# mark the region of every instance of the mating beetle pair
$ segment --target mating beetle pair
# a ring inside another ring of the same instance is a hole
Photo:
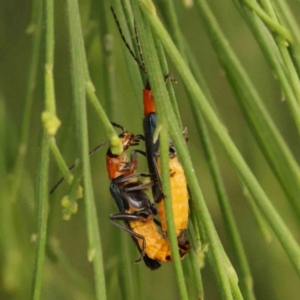
[[[110,188],[111,193],[119,209],[119,213],[111,215],[110,218],[116,226],[123,229],[131,234],[137,244],[141,254],[139,261],[143,258],[147,266],[152,269],[156,269],[160,266],[159,262],[167,262],[171,260],[170,246],[167,237],[167,230],[164,206],[164,196],[160,179],[159,137],[154,143],[154,136],[157,126],[157,120],[155,104],[149,82],[147,80],[143,93],[144,115],[143,124],[146,152],[135,150],[131,151],[130,162],[125,152],[130,146],[135,145],[143,138],[141,135],[135,136],[131,133],[127,132],[121,127],[123,131],[120,137],[123,144],[123,153],[119,156],[113,156],[109,149],[107,153],[107,166],[108,172],[112,181]],[[183,258],[190,248],[189,241],[185,238],[184,231],[187,227],[189,210],[188,202],[189,198],[187,188],[186,179],[181,165],[176,154],[175,148],[170,141],[169,148],[169,163],[173,213],[180,257]],[[124,37],[123,33],[113,8],[111,8],[114,17],[123,41],[132,56],[144,73],[147,73],[141,52],[141,49],[136,29],[135,27],[137,45],[140,51],[140,57],[141,61],[137,58]],[[138,165],[137,160],[137,152],[146,155],[150,174],[137,174],[136,171]],[[145,192],[151,185],[154,201],[157,205],[161,223],[159,223],[153,218],[156,214],[156,209]],[[138,176],[149,176],[152,180],[145,184],[138,181]],[[121,220],[125,222],[126,228],[120,225],[114,220]],[[159,233],[156,223],[160,226],[163,234]]]

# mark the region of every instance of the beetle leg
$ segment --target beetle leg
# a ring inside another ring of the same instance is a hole
[[[135,151],[138,153],[139,153],[146,157],[146,152],[141,150],[136,149]]]
[[[143,220],[148,219],[144,217],[146,216],[138,215],[123,213],[118,213],[114,214],[111,214],[109,217],[111,221],[114,225],[120,229],[124,230],[132,236],[136,238],[138,238],[142,239],[143,242],[142,247],[140,254],[141,254],[139,258],[133,261],[137,263],[141,261],[143,258],[145,254],[146,242],[144,236],[141,235],[128,228],[117,223],[115,220],[119,220],[127,222],[130,221]]]
[[[125,177],[122,177],[114,179],[112,180],[117,184],[121,184],[119,183],[127,182],[129,178],[130,179],[140,177],[153,177],[153,174],[145,173],[134,173],[136,174],[132,174]]]
[[[161,201],[165,198],[165,196],[163,192],[162,185],[161,177],[158,168],[156,158],[158,153],[158,157],[159,156],[159,152],[157,152],[156,153],[153,155],[152,160],[153,158],[153,163],[155,171],[155,175],[157,179],[157,183],[159,192],[157,196],[155,197],[154,201],[155,203],[159,203]]]
[[[146,182],[142,184],[139,184],[139,185],[127,188],[126,187],[124,188],[125,192],[140,190],[144,190],[149,188],[153,186],[154,183],[151,181],[147,182]]]

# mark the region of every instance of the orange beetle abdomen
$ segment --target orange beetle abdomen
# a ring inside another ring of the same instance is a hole
[[[176,235],[179,236],[182,231],[186,229],[188,224],[189,206],[188,202],[189,198],[186,180],[184,172],[180,163],[177,157],[173,157],[175,158],[170,158],[169,162],[170,176],[171,194],[173,213],[176,231]],[[158,210],[162,226],[162,229],[165,233],[167,230],[166,219],[165,214],[164,201],[160,201],[158,204]],[[157,160],[159,171],[160,169],[160,159]]]
[[[171,262],[171,252],[169,244],[167,240],[159,233],[156,225],[153,220],[145,222],[139,221],[135,221],[129,222],[130,228],[136,233],[142,235],[145,239],[146,245],[145,252],[149,258],[163,262]],[[141,250],[143,246],[143,240],[139,238],[136,238],[140,248]]]

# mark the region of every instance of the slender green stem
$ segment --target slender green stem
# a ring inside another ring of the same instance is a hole
[[[293,90],[298,101],[299,104],[300,102],[300,83],[297,71],[295,65],[294,65],[290,54],[287,48],[286,42],[285,44],[280,37],[279,39],[279,37],[275,39],[279,48],[287,69],[291,80]],[[270,0],[261,0],[262,5],[270,16],[277,22],[279,22],[276,13]]]
[[[44,262],[45,254],[45,249],[47,234],[48,201],[48,182],[49,160],[49,147],[47,134],[44,129],[41,140],[40,155],[38,166],[36,189],[35,196],[37,208],[37,221],[36,223],[37,233],[36,250],[33,275],[32,290],[31,299],[36,300],[41,299],[42,271]]]
[[[112,153],[116,155],[120,155],[123,151],[123,147],[122,143],[118,137],[118,135],[116,132],[96,95],[95,87],[90,77],[86,55],[84,46],[84,42],[81,37],[78,41],[82,50],[82,60],[83,58],[82,65],[84,74],[85,82],[85,87],[88,98],[91,102],[99,116],[105,128],[106,134],[109,140]],[[92,2],[95,7],[98,7],[96,2]],[[94,14],[91,15],[94,16]]]
[[[190,251],[189,257],[190,259],[194,275],[194,279],[196,284],[197,292],[197,299],[201,299],[202,300],[204,299],[204,292],[201,274],[201,271],[198,257],[198,253],[201,253],[201,246],[196,237],[196,233],[192,222],[189,222],[188,235],[188,237],[191,242],[192,248]]]
[[[292,34],[295,41],[298,47],[300,47],[300,32],[299,27],[287,4],[285,1],[281,0],[273,0],[284,19],[285,23],[286,23],[288,28]]]
[[[269,225],[265,219],[262,215],[257,206],[251,195],[246,187],[244,183],[242,183],[243,187],[243,193],[249,203],[255,218],[262,233],[267,242],[271,242],[272,238],[272,231]]]
[[[55,101],[54,86],[53,70],[54,62],[54,5],[53,0],[46,0],[46,51],[45,60],[46,58],[45,65],[45,92],[46,110],[55,115],[56,111]]]
[[[62,250],[60,246],[60,244],[58,240],[54,238],[51,238],[47,244],[47,251],[49,251],[51,256],[56,258],[54,259],[59,262],[61,264],[77,286],[87,293],[88,295],[92,296],[93,294],[93,287],[91,283],[83,277],[81,273],[77,270],[71,262],[69,258]]]
[[[243,292],[245,299],[256,299],[253,290],[253,281],[249,265],[247,259],[240,236],[237,225],[235,221],[233,213],[230,206],[228,197],[225,188],[221,175],[216,156],[213,146],[208,133],[208,129],[199,110],[194,110],[197,119],[201,128],[201,132],[200,137],[202,141],[203,145],[205,145],[204,150],[209,166],[210,170],[214,183],[218,198],[219,203],[224,220],[228,235],[234,252],[234,256],[237,262],[238,273],[240,281],[241,288]]]
[[[229,279],[232,292],[234,300],[242,300],[244,299],[242,294],[239,288],[237,283],[232,276],[229,275]]]
[[[64,178],[66,179],[69,185],[71,185],[73,178],[73,176],[69,169],[60,152],[56,144],[55,138],[54,137],[50,137],[49,140],[49,144],[52,152],[55,157],[55,158],[62,173]]]
[[[198,63],[189,46],[187,41],[186,41],[183,36],[182,43],[183,43],[185,47],[185,51],[188,61],[189,66],[199,85],[203,91],[206,97],[214,109],[216,113],[218,113],[218,109],[211,93],[209,89],[204,76],[201,72]]]
[[[164,47],[177,69],[189,91],[197,108],[202,111],[207,121],[215,132],[224,147],[225,151],[233,165],[235,166],[243,179],[249,191],[255,200],[258,207],[271,226],[273,230],[290,259],[299,275],[300,275],[300,250],[298,245],[288,228],[272,205],[244,160],[228,134],[228,133],[210,106],[194,78],[184,62],[175,46],[171,40],[168,34],[159,21],[148,1],[144,0],[139,2],[146,19],[149,20],[154,32],[161,41]],[[202,199],[201,191],[197,187],[197,181],[186,149],[179,132],[175,129],[170,132],[171,136],[180,155],[188,181],[190,185],[193,199]],[[207,231],[206,221],[206,217],[203,216],[202,221]],[[194,201],[198,205],[203,201]],[[199,213],[201,216],[201,208],[199,205]],[[173,116],[169,112],[168,115]]]
[[[96,291],[96,299],[106,299],[106,292],[101,243],[100,242],[100,234],[98,230],[98,222],[92,186],[89,157],[88,140],[87,117],[85,97],[86,86],[85,85],[85,69],[86,61],[78,4],[76,0],[67,0],[67,15],[69,31],[69,38],[71,57],[71,71],[72,87],[75,110],[77,138],[78,149],[80,153],[80,158],[82,162],[84,189],[85,193],[86,219],[88,238],[88,259],[93,262],[94,272],[94,279]]]
[[[280,57],[280,54],[276,45],[271,35],[256,15],[251,11],[245,7],[245,10],[239,1],[233,0],[244,18],[246,18],[251,29],[263,52],[269,64],[275,71],[284,93],[285,97],[291,108],[295,107],[296,111],[293,114],[299,123],[300,118],[297,118],[297,111],[299,107],[288,78],[287,71]],[[299,216],[299,201],[300,185],[298,171],[297,172],[298,167],[296,162],[292,163],[293,162],[287,163],[294,169],[295,177],[290,175],[288,169],[284,163],[285,159],[282,160],[283,157],[279,152],[275,155],[278,156],[277,163],[277,177],[281,182],[283,188],[294,209],[295,213]],[[272,152],[274,153],[278,151],[275,144],[270,140],[269,146],[269,150],[273,149]],[[263,133],[267,135],[267,132]]]
[[[239,103],[243,109],[249,125],[265,157],[273,170],[284,190],[287,191],[287,195],[293,194],[292,203],[296,212],[300,214],[300,202],[296,200],[300,192],[300,169],[290,150],[283,139],[263,104],[262,100],[254,87],[223,34],[220,27],[207,4],[205,0],[196,0],[198,11],[210,36],[214,48],[219,57],[220,61],[226,72],[228,80],[237,96]]]
[[[101,46],[102,50],[103,71],[103,98],[108,116],[112,119],[118,119],[118,110],[116,109],[117,105],[117,94],[116,96],[117,86],[115,76],[115,66],[113,53],[114,51],[114,38],[111,32],[111,23],[113,19],[110,13],[110,1],[102,1],[92,0],[93,7],[92,5],[91,15],[95,17],[99,24],[99,29]]]
[[[135,299],[135,291],[134,287],[136,286],[135,276],[133,276],[134,269],[133,271],[134,267],[131,260],[129,258],[132,254],[129,247],[129,242],[131,242],[125,234],[121,234],[122,249],[122,253],[123,259],[121,259],[120,266],[120,271],[122,275],[122,279],[121,284],[123,287],[124,292],[123,297],[124,300],[128,300]]]
[[[218,270],[218,264],[222,264],[222,268],[223,267],[226,274],[228,277],[228,269],[224,262],[224,257],[226,257],[224,250],[220,242],[220,240],[216,232],[215,231],[215,235],[216,243],[218,243],[218,247],[221,255],[217,265],[215,262],[213,252],[209,250],[211,245],[210,243],[204,227],[204,224],[200,221],[202,220],[197,217],[197,207],[195,206],[196,202],[194,201],[192,202],[191,211],[192,211],[191,216],[194,226],[195,230],[197,228],[201,236],[201,240],[205,246],[201,246],[201,250],[203,257],[200,257],[200,259],[204,260],[204,252],[206,247],[208,248],[207,252],[208,260],[213,270],[214,274],[219,271]],[[217,281],[217,284],[219,289],[222,295],[222,287],[219,281]],[[204,261],[203,264],[204,266]],[[230,289],[231,291],[231,286]]]
[[[47,235],[48,204],[48,199],[49,155],[49,144],[47,131],[43,129],[41,144],[40,157],[38,166],[39,166],[36,189],[37,221],[37,239],[35,261],[33,279],[32,299],[36,300],[41,298],[42,272],[45,255],[45,251]],[[52,44],[54,39],[53,0],[47,0],[45,5],[46,13],[45,12],[46,20],[46,56],[45,79],[45,108],[55,113],[55,105],[53,108],[54,98],[54,94],[50,92],[52,91],[51,84],[53,84],[53,79],[47,68],[47,63],[53,63],[53,49]]]
[[[243,0],[245,4],[247,4],[265,23],[272,31],[274,31],[278,34],[283,38],[290,42],[294,41],[293,40],[293,38],[291,34],[287,29],[282,26],[277,22],[272,19],[254,0]]]
[[[32,109],[33,105],[34,94],[36,87],[38,66],[40,54],[42,32],[43,22],[43,1],[38,0],[34,0],[33,5],[32,15],[32,19],[30,25],[27,30],[28,33],[32,34],[33,37],[31,55],[29,65],[27,88],[25,98],[25,105],[23,111],[23,118],[21,128],[20,144],[19,145],[15,163],[13,169],[11,178],[12,177],[14,181],[12,185],[12,202],[17,195],[19,188],[23,175],[23,171],[27,150]]]
[[[215,153],[208,131],[207,126],[200,111],[196,109],[190,96],[188,96],[189,102],[193,109],[192,110],[199,137],[201,139],[210,170],[213,179],[219,202],[225,223],[226,228],[234,251],[234,255],[237,261],[238,270],[241,286],[246,299],[255,299],[253,291],[253,281],[248,263],[234,218],[232,211],[229,204],[228,198],[221,175]],[[184,51],[183,53],[181,52],[183,59],[187,62],[190,53],[186,53],[185,50],[184,43],[178,22],[171,12],[175,10],[172,1],[163,1],[164,4],[168,3],[168,9],[165,9],[165,14],[168,20],[169,28],[173,28],[168,32],[176,32],[177,36],[172,36],[179,50]],[[203,83],[204,88],[207,88],[205,81],[203,82],[201,74],[197,68],[197,64],[193,61],[193,69],[195,73],[194,76],[197,75],[197,81]],[[191,56],[190,61],[194,60]],[[214,103],[212,99],[210,103]],[[210,93],[207,93],[210,97]]]
[[[130,78],[131,86],[137,101],[137,106],[141,115],[143,110],[143,105],[142,101],[140,101],[143,84],[142,79],[145,75],[143,71],[139,68],[127,49],[120,37],[115,40],[121,40],[123,50],[125,47],[127,51],[122,51],[124,55],[126,65],[129,78]],[[131,40],[135,40],[135,36],[133,24],[133,19],[131,10],[131,6],[128,0],[122,0],[120,5],[115,5],[114,9],[115,9],[117,15],[120,19],[119,21],[123,32],[125,37],[131,37],[126,39],[129,45],[133,45],[133,49],[135,49],[135,54],[138,54],[136,47],[136,42],[131,44]],[[122,19],[126,18],[126,24],[122,25]]]
[[[184,44],[182,42],[182,34],[180,29],[178,25],[179,24],[178,19],[176,13],[174,2],[171,0],[159,0],[157,1],[156,2],[158,7],[160,7],[160,11],[162,14],[165,20],[167,20],[169,29],[170,36],[172,37],[174,42],[177,46],[179,51],[182,55],[186,62],[187,58],[185,54]]]
[[[49,143],[50,148],[57,162],[59,167],[68,183],[68,184],[72,184],[73,176],[69,170],[67,165],[64,160],[56,144],[55,138],[54,136],[57,130],[60,125],[60,122],[56,116],[55,90],[54,83],[54,77],[53,73],[54,63],[54,46],[55,42],[54,35],[54,5],[53,0],[46,0],[46,44],[45,67],[44,73],[45,75],[45,110],[42,115],[42,119],[44,123],[45,129],[48,135]]]
[[[175,229],[175,224],[173,216],[172,202],[171,197],[170,177],[169,164],[169,138],[167,133],[166,124],[163,124],[160,135],[160,153],[161,163],[162,181],[163,189],[165,196],[164,204],[166,213],[167,228],[168,234],[168,239],[170,243],[171,248],[172,260],[176,271],[177,281],[181,299],[189,299],[185,283],[184,276],[179,256],[177,239]]]
[[[224,299],[232,299],[230,287],[227,275],[222,262],[222,255],[217,242],[216,237],[215,229],[205,203],[199,186],[194,171],[187,149],[182,136],[181,130],[175,122],[176,118],[172,108],[164,82],[161,80],[162,76],[156,51],[153,48],[153,44],[150,43],[150,38],[151,34],[147,32],[141,31],[141,39],[143,50],[144,48],[145,60],[151,85],[157,106],[159,119],[163,117],[168,123],[168,127],[170,131],[171,137],[174,142],[182,162],[184,166],[184,170],[192,193],[192,199],[195,199],[195,206],[197,210],[198,219],[203,221],[205,228],[208,233],[209,240],[211,247],[212,254],[217,270],[216,275],[221,287],[220,291]],[[149,19],[149,16],[143,11],[146,18]],[[143,4],[143,0],[139,3]],[[143,5],[140,7],[144,9]]]
[[[86,90],[88,98],[95,109],[104,125],[106,133],[107,136],[110,142],[110,148],[113,154],[118,155],[120,155],[123,151],[123,146],[116,132],[113,127],[104,110],[95,93],[95,90],[93,85],[91,81],[86,82]]]
[[[298,75],[291,57],[289,52],[285,44],[283,44],[281,40],[278,42],[278,46],[280,50],[283,60],[287,69],[287,73],[289,77],[291,83],[290,83],[293,89],[295,96],[299,103],[289,102],[292,112],[298,108],[299,111],[300,99],[300,83]],[[294,118],[300,117],[294,113]]]
[[[132,44],[136,56],[140,61],[142,63],[136,38],[136,34],[134,28],[134,21],[132,13],[131,5],[129,0],[121,0],[121,4],[125,15],[126,17],[127,26],[129,30]],[[146,82],[147,78],[147,76],[141,68],[139,68],[140,75],[143,82]],[[127,55],[127,57],[131,56],[128,52]],[[138,79],[134,79],[133,83],[134,82]],[[131,61],[134,59],[131,57]],[[139,78],[138,81],[140,81]]]
[[[169,95],[171,102],[173,108],[176,116],[176,119],[181,129],[182,128],[183,128],[182,122],[180,116],[179,109],[177,103],[175,94],[174,89],[172,85],[172,78],[167,78],[167,76],[172,76],[172,75],[169,70],[163,48],[159,40],[155,40],[155,44],[159,59],[162,70],[163,73],[167,81],[166,84]]]
[[[166,214],[168,237],[171,249],[172,259],[175,269],[177,281],[181,299],[189,299],[183,273],[178,250],[178,244],[175,229],[172,206],[170,182],[169,159],[169,140],[167,132],[166,123],[162,123],[163,119],[161,118],[162,114],[158,114],[159,121],[162,125],[160,136],[160,144],[162,179],[163,190],[166,197],[164,202]],[[153,90],[158,86],[153,87],[153,77],[159,82],[162,83],[164,89],[166,89],[163,79],[162,71],[159,64],[158,58],[156,53],[155,46],[150,29],[148,24],[143,22],[142,16],[141,16],[137,2],[132,1],[132,8],[140,33],[141,45],[144,51],[144,57],[148,72],[150,83]],[[149,60],[152,60],[152,53],[155,53],[156,65],[149,65]],[[157,94],[154,94],[157,100]]]

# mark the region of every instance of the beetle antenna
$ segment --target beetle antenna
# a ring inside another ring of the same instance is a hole
[[[147,75],[147,73],[144,61],[142,50],[138,34],[135,20],[134,22],[134,28],[136,41],[139,53],[141,60],[141,64],[142,64],[144,68],[143,70]]]
[[[115,127],[121,129],[123,133],[127,132],[127,130],[125,129],[126,128],[116,123],[111,121],[111,124]]]
[[[120,34],[123,41],[126,47],[131,55],[137,63],[142,70],[143,72],[147,74],[146,67],[145,67],[143,59],[142,58],[142,62],[139,61],[135,54],[126,40],[124,35],[117,17],[115,12],[112,6],[110,7],[116,23]],[[136,37],[138,49],[139,49],[140,57],[143,58],[139,40],[137,35],[137,31],[135,26],[134,25]]]
[[[108,140],[100,144],[94,148],[89,152],[89,155],[91,155],[98,151],[98,150],[104,146],[108,143]],[[55,185],[52,189],[51,189],[49,194],[53,194],[53,193],[57,188],[64,180],[66,178],[62,177]],[[73,164],[73,165],[69,167],[69,171],[71,171],[75,168],[76,164]]]

